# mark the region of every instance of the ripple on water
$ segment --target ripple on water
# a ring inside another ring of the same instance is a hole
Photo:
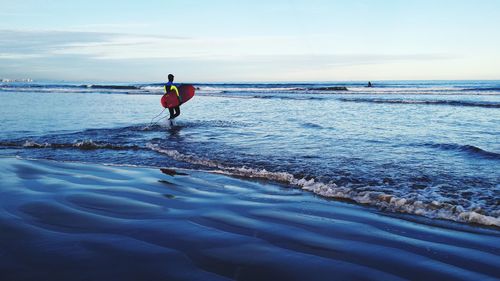
[[[155,217],[160,217],[168,211],[166,208],[147,202],[120,196],[113,196],[98,194],[89,194],[82,193],[78,194],[67,195],[66,200],[74,205],[91,211],[96,212],[112,217],[116,217],[118,218],[125,217],[129,219],[139,219]]]

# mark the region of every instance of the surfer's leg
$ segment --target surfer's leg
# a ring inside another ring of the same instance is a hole
[[[168,108],[170,114],[170,118],[168,119],[172,119],[176,117],[175,114],[174,109],[176,108]]]
[[[174,118],[175,118],[180,115],[180,107],[178,106],[173,109],[175,109],[175,113]]]

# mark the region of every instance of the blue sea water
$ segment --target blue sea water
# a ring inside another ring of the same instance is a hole
[[[278,181],[324,196],[376,207],[388,212],[403,213],[490,225],[500,225],[500,81],[374,81],[372,89],[359,82],[285,83],[249,83],[213,84],[193,83],[197,88],[196,96],[181,107],[181,115],[172,127],[165,119],[151,120],[162,111],[159,101],[162,89],[160,83],[101,84],[44,82],[16,83],[0,83],[0,155],[66,161],[187,168],[207,170],[242,177]],[[346,91],[332,87],[346,87]]]

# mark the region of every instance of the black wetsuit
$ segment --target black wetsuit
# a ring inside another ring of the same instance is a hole
[[[170,115],[169,119],[173,119],[180,115],[180,108],[179,106],[175,106],[177,107],[169,108],[168,107]]]
[[[172,82],[168,82],[165,86],[165,93],[168,94],[172,94],[169,92],[174,91],[177,96],[179,100],[179,106],[181,102],[181,99],[177,88]],[[179,116],[180,114],[180,107],[178,106],[175,107],[169,108],[170,118],[168,119],[173,119]]]

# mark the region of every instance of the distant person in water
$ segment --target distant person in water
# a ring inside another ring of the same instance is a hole
[[[169,120],[173,119],[180,115],[180,107],[178,107],[182,104],[182,100],[179,94],[178,88],[173,84],[174,79],[174,75],[169,73],[168,78],[168,83],[164,86],[165,94],[165,95],[170,94],[175,94],[179,100],[179,105],[175,107],[169,108],[170,117]]]
[[[369,80],[367,87],[373,87],[371,82]]]

